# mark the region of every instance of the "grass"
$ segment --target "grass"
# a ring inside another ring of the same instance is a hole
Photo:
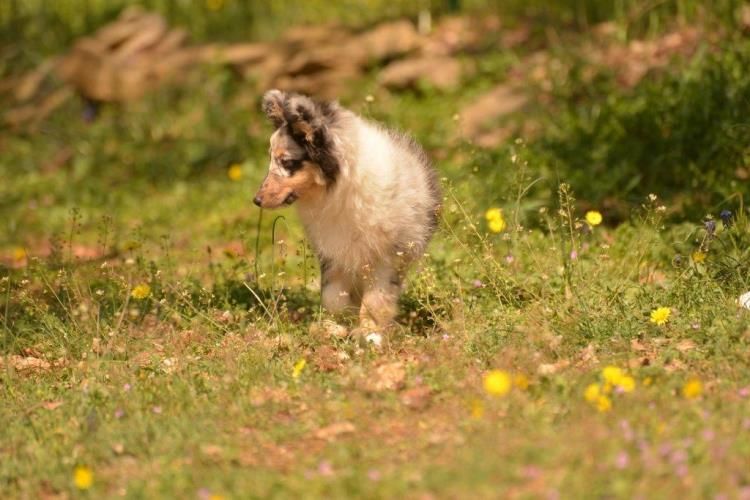
[[[745,44],[733,36],[723,41],[731,50],[698,54],[624,92],[607,75],[589,86],[571,79],[554,88],[551,106],[528,111],[543,133],[486,152],[456,139],[456,112],[509,66],[524,52],[481,56],[483,69],[458,92],[388,94],[369,78],[345,97],[345,104],[363,114],[412,131],[437,160],[445,191],[441,227],[403,296],[399,323],[380,348],[336,333],[319,305],[317,267],[293,211],[262,214],[249,202],[265,171],[268,126],[259,114],[257,97],[229,72],[218,69],[124,107],[108,107],[94,124],[78,121],[82,105],[72,100],[35,131],[7,130],[0,139],[0,257],[0,324],[3,330],[0,375],[0,491],[3,497],[348,497],[707,497],[741,498],[750,491],[750,369],[750,313],[736,302],[750,287],[750,231],[744,186],[733,177],[736,168],[747,168]],[[614,388],[605,395],[612,408],[583,396],[607,366],[620,367],[636,383],[632,393]],[[493,396],[484,389],[484,376],[500,369],[514,381],[508,393]],[[502,207],[506,229],[493,234],[483,215],[489,207]],[[666,124],[675,133],[663,141],[632,133]],[[85,492],[74,485],[74,470],[89,467],[94,483]],[[652,310],[669,307],[669,320],[661,326],[649,321]],[[587,210],[601,211],[605,223],[591,227],[584,219]],[[232,180],[227,173],[237,164],[243,175]],[[725,208],[733,213],[725,224],[718,215]],[[700,393],[683,391],[695,379]]]

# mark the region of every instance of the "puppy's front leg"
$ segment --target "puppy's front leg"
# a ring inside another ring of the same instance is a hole
[[[328,311],[334,314],[343,313],[353,305],[351,294],[353,287],[352,279],[344,273],[331,267],[327,262],[323,261],[321,264],[321,301],[324,308]]]
[[[401,289],[401,274],[389,264],[381,263],[373,269],[367,269],[364,276],[362,299],[360,310],[360,328],[369,329],[384,329],[391,325],[398,311],[398,299]]]

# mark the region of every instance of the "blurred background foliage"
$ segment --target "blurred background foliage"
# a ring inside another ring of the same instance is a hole
[[[626,221],[645,195],[654,191],[669,201],[669,217],[696,220],[725,208],[739,210],[750,191],[750,42],[746,3],[736,0],[559,0],[326,1],[150,0],[131,2],[120,0],[6,0],[0,3],[0,77],[8,82],[51,56],[63,54],[81,37],[116,19],[125,7],[136,4],[162,15],[170,26],[185,28],[194,43],[275,40],[291,26],[302,24],[348,26],[362,31],[380,22],[404,18],[417,25],[420,13],[430,11],[435,26],[451,16],[497,17],[501,24],[481,50],[456,53],[466,71],[459,85],[445,90],[422,84],[395,92],[378,85],[379,67],[373,67],[338,97],[356,111],[409,131],[426,146],[444,176],[477,214],[490,205],[517,204],[524,225],[543,226],[535,211],[555,203],[558,182],[570,182],[583,208],[602,208],[607,224]],[[96,122],[82,120],[90,103],[72,99],[32,130],[0,125],[0,173],[9,181],[0,185],[0,207],[5,219],[3,245],[64,228],[72,207],[81,207],[90,227],[96,225],[101,211],[138,215],[162,232],[182,216],[187,224],[209,205],[244,201],[264,174],[268,126],[258,112],[259,89],[228,67],[210,66],[177,85],[159,88],[135,102],[102,107]],[[487,148],[456,137],[459,120],[472,102],[508,80],[529,93],[523,107],[490,124],[506,135]],[[665,58],[660,67],[623,86],[618,62],[607,61],[613,47],[637,62],[643,45],[684,32],[695,33],[695,50]],[[242,165],[248,182],[227,188],[224,173],[233,164]],[[520,29],[529,30],[522,43],[509,46],[499,39]],[[143,210],[149,199],[160,209]],[[182,207],[180,214],[160,207]],[[603,26],[610,37],[602,42]],[[251,220],[240,221],[251,231]]]
[[[89,32],[114,19],[122,9],[130,5],[139,5],[161,14],[172,24],[189,27],[191,35],[197,40],[241,40],[270,38],[292,25],[333,22],[347,26],[362,27],[384,20],[407,16],[414,17],[422,10],[428,10],[435,16],[454,13],[472,13],[493,12],[509,19],[533,19],[537,26],[549,29],[570,28],[584,30],[604,21],[616,21],[624,25],[631,36],[640,36],[649,32],[657,32],[677,20],[681,22],[704,21],[732,23],[741,0],[663,0],[439,0],[267,0],[253,1],[219,0],[58,0],[51,2],[44,0],[4,0],[0,5],[1,42],[34,41],[29,48],[46,52],[53,52],[68,44],[76,37]]]

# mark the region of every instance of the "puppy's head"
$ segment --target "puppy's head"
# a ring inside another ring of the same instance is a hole
[[[271,90],[264,95],[262,105],[265,113],[276,129],[270,139],[270,161],[268,173],[254,199],[254,203],[263,208],[274,208],[291,204],[298,199],[305,200],[321,196],[329,186],[335,182],[339,168],[331,135],[331,129],[338,107],[332,103],[318,103],[305,96],[290,94],[277,90]]]

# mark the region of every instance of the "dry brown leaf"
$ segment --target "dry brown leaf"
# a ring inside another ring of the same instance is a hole
[[[632,339],[630,343],[631,347],[632,350],[637,351],[645,351],[649,349],[642,343],[637,339]]]
[[[407,390],[402,393],[399,400],[406,406],[413,409],[418,410],[426,408],[429,404],[431,400],[431,389],[427,386],[419,386]]]
[[[651,363],[650,357],[637,357],[635,358],[630,358],[628,361],[628,367],[634,370],[645,366],[649,366]]]
[[[51,411],[56,409],[62,405],[64,403],[61,401],[48,401],[41,404],[42,408],[46,409]]]
[[[259,387],[251,389],[249,397],[250,398],[250,402],[253,406],[258,407],[262,406],[269,402],[276,403],[287,403],[290,401],[290,397],[288,393],[284,388],[276,387]]]
[[[584,367],[600,363],[597,357],[595,348],[593,344],[588,344],[585,348],[580,351],[579,356],[579,361],[575,364],[579,367]]]
[[[645,284],[654,284],[661,285],[666,282],[666,275],[661,271],[653,269],[648,269],[646,275],[640,277],[639,282]]]
[[[323,440],[330,441],[341,435],[350,434],[356,431],[356,427],[351,422],[345,421],[337,422],[319,429],[314,433],[314,437]]]
[[[686,364],[681,361],[677,359],[672,359],[664,364],[664,370],[670,373],[677,371],[682,371],[686,368]]]
[[[220,459],[223,453],[222,447],[212,444],[205,444],[200,447],[202,454],[211,459],[214,460]]]
[[[335,371],[339,366],[339,357],[337,352],[329,346],[324,346],[317,349],[314,354],[312,360],[317,369],[324,372],[328,372]]]
[[[4,366],[7,358],[8,365],[15,370],[22,373],[36,373],[49,370],[51,368],[51,364],[47,361],[43,359],[31,356],[26,356],[12,355],[6,358],[0,356],[0,367]]]
[[[685,339],[676,344],[675,348],[679,351],[681,352],[685,352],[693,349],[697,347],[696,346],[695,342],[689,339]]]
[[[384,364],[376,368],[375,373],[367,381],[365,385],[365,389],[372,392],[394,391],[402,388],[404,384],[406,372],[402,362],[393,362]]]
[[[554,363],[544,363],[539,365],[536,372],[540,375],[550,375],[554,374],[563,369],[567,368],[570,364],[569,360],[564,359]]]
[[[327,339],[330,338],[344,338],[348,336],[349,332],[345,327],[331,320],[325,320],[318,323],[312,323],[309,328],[310,335],[314,337]]]

